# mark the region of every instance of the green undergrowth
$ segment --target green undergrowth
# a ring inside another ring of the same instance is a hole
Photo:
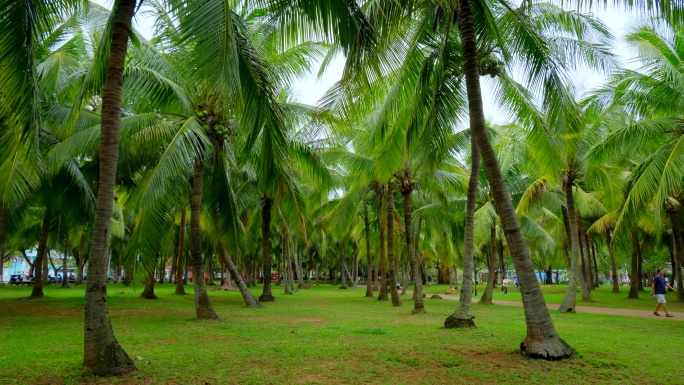
[[[581,298],[581,294],[578,291],[577,300],[577,306],[585,306],[609,308],[616,308],[638,310],[653,310],[656,305],[656,299],[650,296],[650,287],[639,293],[639,299],[631,299],[627,298],[629,290],[628,286],[620,286],[620,293],[612,293],[612,286],[608,285],[602,285],[597,289],[591,291],[592,298],[591,302],[585,301]],[[547,304],[555,304],[560,305],[563,300],[567,289],[567,285],[541,285],[542,290]],[[521,302],[521,295],[519,291],[516,291],[515,286],[509,288],[508,296],[505,297],[498,284],[493,293],[493,299],[496,300]],[[667,297],[667,302],[668,310],[679,312],[684,312],[684,302],[677,301],[676,293],[672,292],[668,292]],[[449,285],[435,285],[425,286],[425,291],[427,295],[436,294],[444,295]],[[485,284],[478,284],[478,297],[481,296],[485,288]],[[409,285],[408,290],[412,290],[413,287]],[[458,293],[452,295],[458,296]]]
[[[68,289],[48,287],[44,299],[18,301],[14,299],[30,294],[30,288],[0,287],[0,383],[17,384],[335,384],[369,383],[382,384],[537,384],[560,383],[574,384],[633,383],[663,383],[677,373],[680,379],[684,357],[682,323],[669,320],[592,314],[552,314],[558,332],[577,352],[573,359],[557,362],[533,360],[520,356],[517,348],[526,334],[522,308],[503,306],[473,306],[477,328],[473,330],[448,330],[443,328],[443,320],[456,309],[457,301],[426,300],[427,314],[411,315],[411,297],[402,296],[403,306],[395,308],[390,303],[364,297],[365,289],[338,290],[336,286],[322,285],[286,296],[279,285],[275,287],[276,301],[255,309],[245,308],[239,292],[211,292],[210,297],[220,317],[220,321],[198,321],[194,319],[192,288],[188,284],[186,297],[174,295],[172,285],[156,286],[157,300],[146,300],[139,296],[141,292],[116,284],[108,286],[110,311],[118,341],[137,362],[141,370],[133,374],[111,379],[82,377],[81,365],[83,341],[83,287]]]

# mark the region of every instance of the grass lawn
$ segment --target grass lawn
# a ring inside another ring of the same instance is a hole
[[[522,308],[473,304],[478,329],[473,330],[447,330],[442,327],[444,319],[455,310],[456,301],[426,300],[427,315],[410,315],[411,297],[402,297],[403,307],[393,308],[390,303],[364,298],[365,289],[338,290],[336,286],[322,285],[286,297],[279,286],[274,287],[276,301],[255,309],[246,309],[238,292],[210,292],[211,299],[221,319],[217,321],[195,321],[191,285],[186,296],[174,296],[172,285],[157,286],[158,301],[139,298],[141,291],[115,284],[109,286],[109,304],[116,335],[129,354],[139,359],[140,372],[114,379],[82,378],[81,373],[83,334],[83,287],[68,289],[49,286],[44,300],[14,301],[30,292],[28,287],[0,287],[0,384],[206,384],[345,384],[366,383],[389,384],[598,384],[675,383],[684,376],[683,324],[666,320],[592,314],[552,315],[560,335],[578,351],[574,358],[560,362],[548,362],[528,359],[518,354],[518,346],[525,334]]]
[[[620,286],[620,293],[612,293],[612,285],[602,285],[596,290],[591,291],[592,301],[583,301],[580,294],[577,295],[577,305],[608,308],[618,308],[640,310],[654,310],[656,305],[656,299],[650,296],[650,287],[644,289],[647,290],[639,293],[639,299],[628,299],[629,286]],[[567,289],[567,285],[541,285],[547,303],[560,305],[565,295]],[[509,287],[508,296],[504,296],[498,284],[493,294],[494,300],[511,301],[521,302],[521,295],[519,291],[516,291],[515,286]],[[669,311],[684,312],[684,302],[678,302],[674,292],[668,292],[667,297],[667,306]],[[424,287],[427,294],[444,294],[449,289],[449,285],[432,285]],[[486,285],[484,284],[478,284],[478,299],[482,294]],[[408,286],[408,290],[412,290],[412,286]]]

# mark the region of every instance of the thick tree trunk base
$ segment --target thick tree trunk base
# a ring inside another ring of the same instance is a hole
[[[575,313],[576,311],[576,309],[572,306],[565,305],[561,304],[559,311],[561,313]]]
[[[346,290],[349,288],[346,286],[340,286],[339,289],[342,290]]]
[[[568,358],[572,356],[575,350],[563,340],[557,336],[554,337],[541,340],[533,340],[528,337],[523,340],[520,345],[520,349],[522,354],[531,358],[549,360],[559,360]]]
[[[202,306],[197,308],[196,311],[197,319],[208,320],[218,320],[219,318],[216,312],[214,311],[212,305],[207,302]]]
[[[446,318],[444,323],[444,327],[448,329],[457,328],[477,328],[473,320],[475,318],[473,317],[467,319],[459,318],[453,314]]]
[[[116,376],[122,375],[134,371],[138,371],[139,369],[134,362],[115,340],[109,345],[105,347],[101,350],[101,354],[98,354],[99,358],[96,366],[91,368],[86,368],[84,369],[86,373],[101,377]]]
[[[175,290],[175,294],[180,295],[186,295],[186,293],[184,289],[184,287],[181,283],[181,285],[177,285]]]
[[[414,308],[411,313],[412,314],[424,314],[426,313],[425,308]]]
[[[268,294],[262,294],[258,299],[259,302],[274,302],[275,298],[272,295]]]
[[[619,287],[615,286],[613,286],[612,293],[620,293]]]

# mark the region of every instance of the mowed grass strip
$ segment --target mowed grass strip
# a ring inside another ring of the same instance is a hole
[[[443,319],[453,312],[458,303],[452,301],[426,300],[427,315],[410,315],[411,297],[402,297],[403,306],[395,309],[390,303],[364,297],[365,289],[338,290],[337,286],[321,285],[286,296],[279,285],[275,287],[276,302],[265,304],[259,309],[245,309],[239,292],[210,292],[211,299],[221,319],[217,321],[196,321],[191,285],[187,296],[174,296],[172,284],[157,285],[158,301],[139,298],[142,287],[134,288],[117,284],[108,286],[110,310],[117,338],[130,355],[137,358],[141,370],[131,375],[109,379],[83,377],[81,368],[83,328],[83,287],[71,289],[47,288],[45,299],[18,302],[14,299],[30,294],[26,287],[0,287],[0,383],[19,384],[288,384],[339,384],[362,383],[393,384],[505,384],[534,383],[601,384],[605,383],[636,384],[648,379],[648,383],[665,383],[668,378],[681,378],[684,357],[682,323],[657,319],[589,314],[552,315],[560,335],[578,351],[574,358],[559,363],[527,359],[518,353],[518,346],[526,333],[522,308],[499,306],[472,305],[478,328],[474,330],[448,330],[443,328]]]

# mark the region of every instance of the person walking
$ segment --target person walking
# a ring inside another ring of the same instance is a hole
[[[509,281],[507,277],[508,276],[503,276],[502,284],[502,288],[505,296],[507,296],[508,287]]]
[[[662,269],[658,269],[656,275],[653,279],[652,285],[651,296],[656,296],[657,300],[657,305],[653,315],[660,316],[659,310],[661,306],[665,312],[667,317],[673,317],[668,311],[666,305],[666,288],[671,288],[669,289],[674,290],[666,281],[664,277],[664,272]]]

